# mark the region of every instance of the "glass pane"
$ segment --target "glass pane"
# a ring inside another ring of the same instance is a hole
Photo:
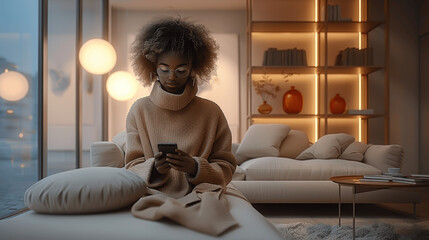
[[[38,22],[38,1],[30,0],[0,0],[0,109],[0,217],[5,217],[24,207],[23,197],[26,189],[38,180],[38,156],[37,152],[38,106]]]
[[[47,112],[48,156],[47,163],[48,175],[76,168],[75,153],[75,133],[76,113],[75,109],[76,97],[75,83],[76,69],[75,53],[76,39],[76,2],[67,0],[48,0],[48,64],[47,68],[48,74],[48,81],[47,94],[48,101]]]
[[[81,82],[82,96],[82,167],[87,167],[90,165],[89,152],[91,143],[102,140],[102,75],[94,75],[87,72],[82,68]],[[84,0],[82,6],[83,10],[82,15],[82,44],[91,39],[96,38],[102,38],[102,0]]]

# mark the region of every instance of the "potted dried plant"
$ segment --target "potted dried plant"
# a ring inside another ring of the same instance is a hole
[[[263,105],[262,103],[258,108],[258,112],[262,114],[267,114],[271,113],[272,109],[272,106],[267,103],[269,97],[276,98],[278,93],[281,89],[279,85],[272,82],[272,80],[269,75],[265,74],[264,74],[261,79],[255,80],[252,81],[252,84],[255,90],[256,94],[260,95],[263,101]],[[283,74],[283,79],[286,83],[288,81],[287,78],[291,75],[287,74]]]

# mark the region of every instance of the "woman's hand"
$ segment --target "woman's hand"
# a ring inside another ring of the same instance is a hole
[[[156,169],[158,173],[163,174],[167,174],[170,168],[169,164],[166,160],[166,159],[165,155],[161,152],[159,152],[154,155],[155,161],[154,166],[155,164],[155,169]]]
[[[170,167],[179,171],[185,172],[194,177],[197,172],[197,169],[198,165],[195,159],[193,158],[187,153],[179,149],[175,149],[178,154],[167,154],[167,156],[166,160],[169,164]]]

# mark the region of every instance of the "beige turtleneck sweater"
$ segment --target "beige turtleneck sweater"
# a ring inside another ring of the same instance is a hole
[[[191,192],[194,186],[203,183],[210,183],[225,187],[231,180],[236,167],[236,161],[231,151],[232,137],[225,117],[219,106],[208,100],[196,96],[197,87],[187,84],[183,93],[179,95],[169,93],[163,90],[159,82],[155,82],[150,96],[139,99],[132,106],[128,114],[126,122],[127,141],[125,161],[126,168],[137,173],[146,180],[149,188],[155,189],[173,197],[182,197]],[[154,155],[158,150],[157,143],[177,143],[178,148],[188,153],[196,160],[198,167],[196,175],[192,177],[185,173],[172,169],[159,181],[154,182],[150,175],[154,166]]]

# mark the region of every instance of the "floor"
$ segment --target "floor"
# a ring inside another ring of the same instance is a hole
[[[400,224],[407,223],[413,224],[418,223],[425,222],[425,225],[429,225],[429,190],[422,195],[422,202],[416,205],[416,215],[413,214],[413,204],[356,204],[356,226],[363,226],[378,223]],[[284,224],[300,222],[304,222],[314,224],[322,223],[332,225],[338,225],[338,204],[253,204],[254,207],[271,222],[275,224]],[[343,225],[347,225],[352,226],[352,204],[342,204],[341,210],[342,216],[341,220]]]
[[[271,222],[275,224],[284,224],[302,222],[314,224],[319,224],[338,225],[338,204],[253,204],[254,207]],[[393,224],[412,223],[416,223],[424,221],[429,221],[429,217],[421,217],[419,214],[415,219],[411,214],[376,204],[356,204],[356,226],[363,226],[381,222]],[[342,215],[341,221],[342,225],[347,225],[352,226],[352,204],[343,204],[341,209]]]

